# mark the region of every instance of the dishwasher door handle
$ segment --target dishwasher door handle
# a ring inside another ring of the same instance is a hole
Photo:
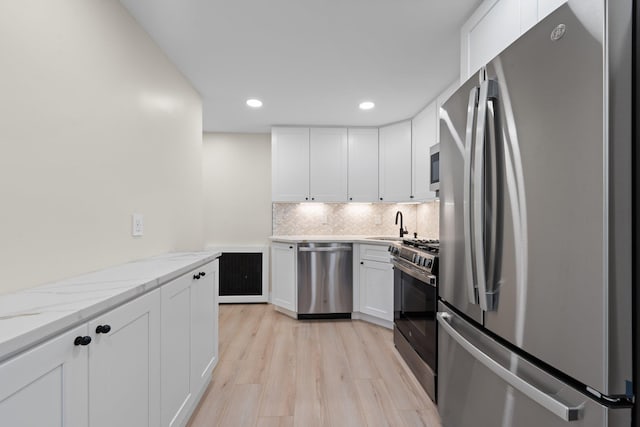
[[[326,252],[347,251],[352,251],[352,248],[349,246],[342,246],[338,247],[318,247],[314,248],[308,247],[299,247],[298,250],[300,252]]]

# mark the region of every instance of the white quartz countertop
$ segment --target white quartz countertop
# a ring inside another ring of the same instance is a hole
[[[92,318],[138,296],[143,294],[191,270],[211,261],[220,256],[220,252],[206,251],[205,252],[171,253],[131,262],[102,270],[13,293],[0,296],[0,360],[5,359],[31,346]]]
[[[278,236],[270,236],[270,240],[274,242],[295,243],[320,242],[340,242],[363,243],[384,245],[388,245],[394,241],[400,241],[401,239],[397,236],[380,236],[352,235],[282,235]]]

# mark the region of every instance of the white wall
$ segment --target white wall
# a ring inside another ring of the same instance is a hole
[[[267,245],[271,230],[272,207],[271,202],[271,134],[229,134],[205,133],[203,140],[203,168],[205,201],[204,206],[204,225],[206,244],[213,246],[238,246]]]
[[[6,292],[140,258],[174,250],[202,249],[202,189],[201,172],[202,110],[200,97],[128,14],[117,0],[21,0],[0,2],[0,293]],[[143,213],[145,221],[145,235],[141,238],[130,237],[132,212]]]

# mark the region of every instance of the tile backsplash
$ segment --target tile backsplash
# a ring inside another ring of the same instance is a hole
[[[408,204],[326,203],[273,203],[273,235],[365,235],[376,236],[397,235],[399,231],[399,226],[395,224],[395,215],[398,210],[403,213],[404,224],[412,237],[414,232],[418,232],[419,237],[428,238],[438,238],[438,227],[439,201],[418,204]]]

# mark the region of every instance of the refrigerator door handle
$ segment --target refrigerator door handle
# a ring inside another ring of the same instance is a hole
[[[477,110],[478,100],[478,87],[473,87],[470,92],[468,104],[465,143],[464,162],[464,176],[463,215],[464,239],[465,261],[465,266],[467,277],[466,281],[469,300],[471,304],[478,304],[478,292],[476,287],[473,266],[473,260],[471,220],[471,183],[472,151],[474,124]]]
[[[497,97],[497,82],[490,80],[484,80],[480,87],[477,117],[473,174],[473,226],[474,254],[476,278],[479,296],[479,300],[480,306],[483,311],[494,310],[493,304],[490,305],[487,290],[485,261],[484,212],[485,195],[484,192],[484,170],[485,160],[484,156],[487,125],[488,101]]]
[[[437,312],[437,320],[442,330],[446,333],[479,362],[507,383],[520,392],[566,422],[575,421],[580,418],[581,410],[581,406],[570,407],[534,386],[521,378],[494,360],[475,346],[453,327],[450,322],[452,315],[445,312]]]
[[[504,196],[501,190],[500,179],[497,168],[502,164],[500,156],[498,121],[496,116],[497,102],[495,98],[490,96],[487,105],[487,122],[488,120],[486,158],[488,163],[484,166],[487,170],[485,188],[490,190],[486,197],[486,205],[492,214],[486,219],[485,228],[486,235],[485,242],[487,259],[488,258],[486,282],[486,297],[488,310],[497,311],[500,290],[497,285],[499,272],[497,270],[497,260],[502,252],[501,241],[498,237],[498,230],[502,223],[501,208],[501,201]]]

